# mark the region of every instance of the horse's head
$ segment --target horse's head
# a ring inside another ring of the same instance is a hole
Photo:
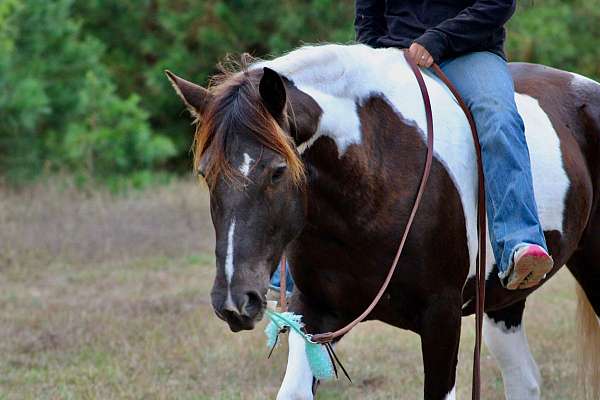
[[[302,133],[296,122],[302,115],[293,115],[288,92],[293,86],[274,71],[264,67],[230,75],[210,91],[166,72],[175,89],[193,115],[199,119],[194,146],[195,166],[208,184],[210,192],[210,211],[216,235],[216,261],[217,271],[211,294],[212,305],[217,315],[228,323],[232,331],[253,329],[255,322],[262,318],[266,304],[265,298],[270,279],[286,246],[301,232],[305,220],[304,167],[294,144],[294,138]]]

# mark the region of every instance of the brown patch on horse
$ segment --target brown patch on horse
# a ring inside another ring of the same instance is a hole
[[[426,154],[426,146],[417,126],[401,117],[383,97],[376,95],[356,105],[361,124],[362,143],[351,145],[341,158],[334,140],[326,136],[321,137],[303,154],[309,170],[314,171],[309,182],[307,224],[301,235],[288,249],[296,285],[302,293],[302,310],[308,329],[337,329],[364,310],[379,288],[397,249],[399,236],[405,225],[419,185]],[[430,179],[403,255],[388,290],[368,319],[376,319],[417,332],[422,329],[419,312],[442,293],[460,304],[460,291],[468,273],[469,261],[465,222],[460,195],[445,167],[434,158]],[[444,249],[444,257],[440,258],[440,252],[423,252],[422,247],[435,243],[449,244]]]
[[[227,157],[227,147],[230,140],[229,136],[233,134],[243,134],[250,135],[262,145],[272,150],[284,158],[291,174],[293,182],[298,185],[302,184],[304,180],[304,166],[295,148],[291,137],[286,133],[269,112],[261,98],[258,87],[263,71],[253,70],[244,67],[239,72],[225,72],[212,78],[217,84],[210,89],[213,99],[196,130],[193,148],[194,154],[194,165],[197,170],[202,165],[205,178],[210,188],[214,186],[218,178],[223,177],[234,183],[239,182],[241,175],[231,165]],[[207,159],[203,160],[206,155]]]

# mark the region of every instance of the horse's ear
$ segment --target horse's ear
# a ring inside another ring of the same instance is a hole
[[[213,96],[207,89],[179,77],[168,70],[164,70],[173,87],[178,95],[182,100],[192,115],[193,117],[200,118],[212,100]]]
[[[263,76],[260,81],[259,87],[259,91],[264,104],[274,118],[278,118],[282,115],[286,102],[286,91],[285,86],[281,77],[277,72],[269,68],[265,67],[263,70]]]

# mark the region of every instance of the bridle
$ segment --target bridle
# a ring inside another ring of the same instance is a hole
[[[433,64],[431,68],[450,90],[465,114],[469,123],[477,155],[478,177],[478,204],[477,213],[479,246],[476,264],[476,294],[475,298],[476,332],[474,353],[472,399],[476,400],[480,399],[480,357],[482,337],[482,328],[485,299],[485,271],[486,249],[486,219],[485,190],[481,149],[475,123],[471,113],[456,89],[437,64]],[[370,314],[380,300],[387,288],[395,271],[416,214],[422,199],[430,173],[433,159],[434,133],[432,110],[428,91],[420,69],[404,50],[404,56],[416,78],[421,92],[425,107],[427,126],[427,156],[421,180],[409,218],[407,222],[397,251],[387,275],[378,292],[368,307],[355,319],[343,327],[333,332],[311,334],[311,340],[317,343],[329,344],[347,333]],[[281,311],[286,311],[287,307],[286,294],[286,261],[284,255],[280,264],[281,281],[279,299]]]

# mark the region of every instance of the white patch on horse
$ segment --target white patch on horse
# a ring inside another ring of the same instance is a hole
[[[251,164],[254,160],[251,158],[249,154],[245,153],[244,154],[244,160],[242,164],[239,168],[240,172],[246,177],[247,177],[249,173],[251,168]]]
[[[312,387],[313,377],[306,354],[304,338],[291,329],[288,340],[289,346],[288,361],[285,375],[281,386],[277,396],[277,400],[313,400]]]
[[[526,137],[530,154],[534,191],[538,207],[540,221],[544,230],[556,230],[562,233],[565,201],[570,182],[564,167],[559,138],[548,116],[541,107],[536,99],[522,94],[517,94],[516,100],[519,111],[523,118],[525,125]]]
[[[273,60],[255,64],[251,68],[260,68],[267,66],[287,77],[292,79],[297,88],[310,96],[318,103],[322,110],[322,114],[317,132],[312,137],[298,146],[298,151],[302,153],[312,146],[321,136],[331,137],[338,148],[338,156],[342,157],[350,145],[362,143],[362,137],[359,118],[357,112],[357,103],[362,97],[363,92],[368,86],[366,69],[358,69],[356,64],[360,64],[360,54],[356,53],[361,49],[371,49],[362,45],[351,46],[329,45],[320,46],[305,46]]]
[[[236,308],[231,295],[230,287],[234,272],[234,240],[235,226],[236,222],[235,217],[233,217],[228,230],[227,243],[227,249],[225,263],[225,274],[227,282],[227,293],[226,306],[228,306]]]
[[[322,136],[332,137],[338,148],[338,153],[341,157],[351,144],[362,144],[362,135],[356,106],[374,95],[381,95],[399,112],[404,120],[418,126],[425,141],[426,117],[420,90],[412,72],[400,50],[392,48],[374,49],[364,45],[323,45],[303,47],[271,61],[256,63],[253,68],[267,66],[291,79],[298,88],[308,94],[319,104],[323,111],[320,124],[315,135],[299,147],[300,152],[305,151]],[[434,146],[436,159],[445,166],[459,193],[464,211],[470,260],[470,276],[474,276],[477,251],[476,219],[477,191],[476,158],[469,126],[465,116],[445,85],[430,72],[425,71],[424,76],[430,96],[436,133]],[[526,95],[516,94],[517,106],[525,124],[526,136],[530,154],[534,188],[541,223],[544,230],[562,230],[564,202],[569,185],[569,181],[563,165],[559,139],[547,115],[536,100]],[[494,258],[488,242],[488,260],[486,268],[489,275]]]
[[[503,379],[505,391],[506,400],[536,400],[540,399],[541,377],[538,368],[532,356],[529,348],[525,331],[522,325],[508,329],[503,321],[497,323],[485,315],[483,332],[486,345],[495,358],[500,367]]]
[[[444,400],[456,400],[456,386],[454,386],[450,392],[446,395]]]
[[[524,122],[526,141],[529,149],[533,183],[534,193],[537,205],[540,222],[544,231],[555,230],[562,233],[566,198],[570,182],[563,163],[559,137],[546,113],[535,98],[524,94],[516,93],[515,98],[518,110]],[[489,277],[495,261],[490,241],[488,236],[486,264],[486,276]],[[471,264],[469,277],[475,276],[474,264]],[[470,251],[475,252],[476,246]],[[472,216],[473,220],[476,214]]]
[[[312,97],[320,106],[322,110],[322,114],[318,130],[313,136],[298,146],[299,153],[302,154],[316,142],[319,137],[326,136],[331,137],[335,142],[338,149],[338,156],[342,157],[350,145],[360,143],[361,139],[360,121],[356,109],[356,103],[351,99],[334,97],[307,87],[302,90]]]

